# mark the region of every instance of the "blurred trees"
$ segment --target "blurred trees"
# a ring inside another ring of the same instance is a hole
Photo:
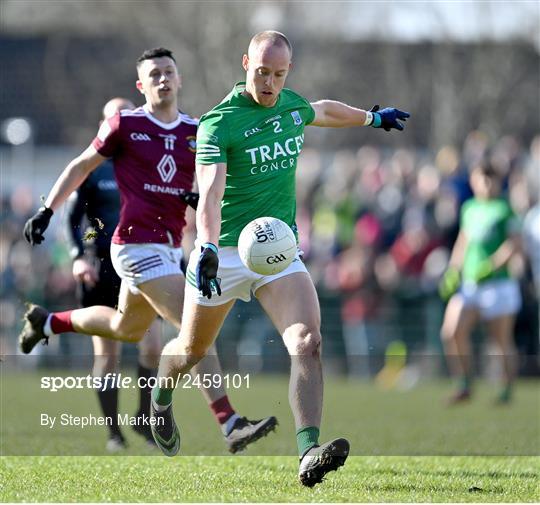
[[[339,4],[300,4],[296,2],[187,2],[173,1],[145,2],[133,1],[41,2],[4,0],[1,6],[0,54],[5,71],[0,74],[2,117],[21,115],[33,118],[37,126],[37,142],[84,145],[94,136],[103,103],[113,96],[124,95],[143,103],[133,84],[136,78],[134,61],[145,48],[161,45],[173,49],[185,80],[180,103],[185,112],[198,116],[216,104],[243,75],[240,58],[254,32],[264,28],[282,29],[291,39],[294,47],[294,67],[288,85],[313,100],[325,97],[339,99],[367,109],[375,103],[400,107],[412,113],[412,126],[402,135],[381,136],[371,130],[320,131],[309,136],[331,148],[356,145],[366,142],[410,144],[435,148],[445,144],[460,144],[467,131],[480,128],[494,139],[505,134],[514,134],[527,142],[539,131],[540,101],[538,92],[540,61],[537,48],[523,39],[510,42],[453,43],[446,40],[405,44],[390,41],[380,33],[368,42],[341,31],[331,21],[349,15],[346,26],[358,26],[357,11]],[[373,6],[365,4],[365,20],[375,20]],[[323,17],[327,28],[317,30]]]

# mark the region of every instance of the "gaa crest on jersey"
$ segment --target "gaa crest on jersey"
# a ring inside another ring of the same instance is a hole
[[[246,130],[244,133],[244,137],[246,137],[246,138],[250,136],[260,132],[262,131],[260,128],[256,127],[249,130]]]
[[[291,114],[292,117],[295,125],[298,126],[302,124],[302,119],[298,111],[292,111]]]
[[[188,146],[189,151],[195,153],[196,151],[197,144],[196,143],[196,137],[194,136],[187,136],[186,139]]]
[[[149,135],[145,133],[133,132],[130,134],[130,138],[135,141],[151,141],[151,139]]]

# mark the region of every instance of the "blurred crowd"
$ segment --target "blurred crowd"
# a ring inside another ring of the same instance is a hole
[[[399,341],[408,354],[440,354],[439,330],[444,306],[437,294],[437,284],[446,266],[458,230],[460,206],[472,195],[468,179],[469,171],[486,156],[505,179],[505,194],[517,215],[527,224],[526,216],[538,203],[540,171],[540,135],[527,146],[514,137],[503,137],[493,144],[481,131],[472,131],[461,148],[446,146],[437,151],[408,149],[382,150],[372,146],[363,146],[355,152],[350,149],[328,153],[306,147],[299,161],[297,181],[297,221],[304,258],[319,291],[323,316],[323,332],[329,351],[341,356],[352,374],[373,374],[379,370],[386,348]],[[22,226],[37,206],[28,187],[21,185],[1,199],[0,250],[0,327],[5,353],[13,352],[25,300],[32,300],[56,311],[73,305],[75,284],[71,275],[71,265],[60,220],[56,220],[54,238],[50,235],[44,244],[33,249],[22,239]],[[538,346],[538,292],[535,288],[528,254],[512,263],[513,274],[520,279],[524,303],[516,327],[516,341],[523,357],[522,372],[536,373]],[[244,334],[235,336],[235,345],[244,345],[254,338],[252,329],[243,329]],[[238,317],[244,304],[230,318]],[[224,339],[232,333],[225,328]],[[260,317],[255,312],[249,319]]]
[[[381,357],[391,342],[400,341],[408,353],[440,354],[439,332],[444,306],[437,294],[437,284],[446,267],[458,230],[461,205],[473,195],[469,183],[469,171],[484,159],[488,158],[504,178],[504,192],[517,216],[524,221],[527,214],[538,202],[540,170],[540,137],[536,137],[529,146],[524,146],[514,137],[505,137],[492,144],[481,131],[473,131],[467,137],[461,150],[448,145],[435,152],[407,149],[385,152],[366,145],[355,152],[337,152],[327,164],[320,152],[303,153],[298,188],[298,222],[300,229],[301,245],[320,294],[340,297],[339,317],[345,348],[349,357],[372,355]],[[538,294],[534,288],[529,254],[512,263],[513,274],[521,280],[524,303],[516,328],[516,336],[525,367],[534,368],[535,359],[529,359],[538,352]],[[375,359],[363,364],[373,373],[381,367],[380,360]],[[362,369],[349,360],[350,369]]]

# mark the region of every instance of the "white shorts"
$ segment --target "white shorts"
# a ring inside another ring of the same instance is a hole
[[[112,243],[110,248],[112,262],[115,270],[120,278],[127,283],[130,291],[134,294],[139,294],[138,285],[150,280],[169,275],[178,274],[183,275],[180,265],[183,255],[182,249],[173,247],[168,244],[125,244],[121,245]]]
[[[186,298],[200,305],[209,306],[218,306],[237,298],[248,303],[251,299],[251,293],[255,293],[262,286],[280,278],[299,272],[308,272],[298,253],[290,266],[276,275],[261,275],[251,271],[241,262],[237,247],[223,247],[218,251],[219,267],[217,276],[219,280],[222,293],[220,297],[214,292],[211,299],[205,298],[196,287],[196,268],[200,255],[200,247],[196,246],[190,256],[186,276]]]
[[[481,318],[488,320],[502,316],[515,314],[520,310],[521,304],[521,296],[518,283],[513,279],[496,279],[478,284],[465,282],[461,287],[458,294],[462,299],[466,307],[476,308],[480,313]]]

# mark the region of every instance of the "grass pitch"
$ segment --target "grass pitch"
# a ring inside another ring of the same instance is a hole
[[[53,502],[71,501],[84,502],[116,501],[131,502],[331,502],[417,502],[432,501],[473,502],[533,502],[538,500],[538,458],[528,457],[351,457],[342,469],[329,475],[326,481],[312,489],[303,488],[296,480],[297,463],[295,457],[219,457],[213,456],[165,458],[125,457],[2,457],[2,497],[3,501],[24,502],[40,501]]]
[[[452,409],[444,408],[443,400],[450,390],[450,383],[422,383],[410,391],[380,391],[370,383],[332,379],[326,382],[322,440],[344,435],[351,440],[351,456],[344,467],[313,489],[305,489],[298,483],[293,422],[287,399],[287,378],[279,376],[254,378],[250,388],[230,391],[231,400],[240,413],[250,416],[276,415],[280,422],[278,430],[249,448],[245,455],[229,456],[214,421],[197,390],[182,390],[175,393],[175,413],[182,435],[182,456],[166,458],[146,447],[142,439],[125,426],[124,430],[130,446],[123,456],[107,456],[104,450],[105,432],[104,427],[68,427],[52,429],[40,426],[40,413],[58,414],[67,411],[75,415],[98,414],[95,392],[88,390],[75,390],[53,393],[40,389],[38,373],[4,372],[0,389],[2,403],[1,424],[0,494],[2,501],[27,502],[37,501],[82,502],[116,501],[131,502],[358,502],[427,501],[534,502],[540,499],[538,488],[540,432],[538,382],[524,381],[518,384],[514,403],[502,408],[492,404],[497,390],[489,384],[478,384],[474,402]],[[137,390],[120,393],[120,412],[134,413],[137,403]],[[43,374],[58,375],[58,370],[46,370]]]

